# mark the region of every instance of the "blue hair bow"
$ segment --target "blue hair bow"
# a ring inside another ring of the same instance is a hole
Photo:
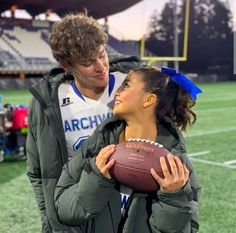
[[[197,99],[197,94],[203,93],[201,92],[203,91],[189,79],[187,77],[180,73],[177,73],[175,69],[170,68],[162,66],[161,68],[161,72],[171,77],[171,80],[178,84],[180,86],[188,92],[191,97],[195,100]]]

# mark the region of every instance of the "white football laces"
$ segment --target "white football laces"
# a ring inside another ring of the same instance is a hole
[[[163,148],[163,145],[158,143],[154,141],[143,139],[135,138],[131,138],[127,140],[127,141],[131,142],[129,141],[134,142],[144,142],[157,146],[161,148]]]

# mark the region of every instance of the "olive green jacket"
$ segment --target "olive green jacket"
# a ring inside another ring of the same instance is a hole
[[[26,146],[27,154],[27,175],[33,187],[38,207],[39,207],[42,223],[42,233],[65,233],[76,232],[71,227],[61,224],[56,214],[54,203],[54,191],[63,166],[68,161],[68,155],[66,141],[64,133],[60,110],[58,98],[58,87],[64,80],[73,79],[73,77],[60,68],[53,69],[38,82],[29,89],[33,96],[33,97],[29,106],[29,127]],[[110,72],[117,71],[126,73],[131,69],[146,65],[146,63],[142,62],[136,57],[125,56],[120,54],[109,54],[110,68]]]
[[[189,180],[183,189],[173,193],[167,193],[160,191],[149,193],[132,192],[128,208],[123,218],[121,215],[121,208],[119,186],[113,179],[109,179],[102,175],[95,165],[95,157],[104,146],[118,143],[120,133],[125,128],[125,122],[114,117],[106,121],[99,127],[95,131],[91,137],[82,145],[77,155],[68,162],[63,170],[55,192],[55,201],[58,214],[61,221],[68,225],[72,225],[83,232],[100,233],[147,233],[151,232],[160,233],[194,233],[198,231],[199,227],[199,197],[200,187],[196,175],[188,158],[186,157],[185,148],[182,136],[171,121],[167,119],[160,124],[158,130],[159,134],[157,141],[174,154],[180,157],[190,171],[190,176]]]

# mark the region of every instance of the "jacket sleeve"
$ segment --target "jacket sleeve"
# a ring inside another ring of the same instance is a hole
[[[40,212],[42,223],[42,232],[47,233],[51,232],[46,215],[45,203],[44,199],[44,195],[42,187],[42,182],[40,166],[40,161],[37,147],[35,133],[34,135],[35,128],[32,123],[32,111],[34,110],[34,106],[33,101],[35,100],[32,100],[29,107],[29,117],[28,121],[29,123],[29,127],[27,137],[26,147],[27,155],[27,175],[33,187],[36,199]]]
[[[131,70],[140,67],[144,67],[148,65],[146,61],[143,61],[139,59],[139,58],[135,56],[131,56],[118,53],[112,53],[108,51],[109,62],[110,68],[109,68],[111,73],[112,72],[118,71],[122,73],[127,73]]]
[[[95,157],[101,148],[96,148],[95,144],[99,144],[100,147],[102,143],[96,143],[99,137],[95,130],[94,134],[85,142],[82,145],[77,155],[70,160],[64,167],[56,188],[55,195],[55,203],[59,219],[64,223],[70,225],[81,225],[100,214],[106,204],[113,194],[115,182],[111,179],[104,177],[97,168],[95,164]]]
[[[149,221],[153,232],[158,233],[170,233],[174,232],[189,233],[196,233],[199,228],[199,204],[200,188],[198,180],[195,172],[190,162],[185,155],[181,155],[182,158],[190,171],[190,176],[188,181],[184,187],[180,190],[176,192],[170,193],[162,192],[159,190],[157,194],[158,198],[158,201],[154,202],[152,206],[152,213]]]

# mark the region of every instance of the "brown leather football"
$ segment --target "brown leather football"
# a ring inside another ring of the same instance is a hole
[[[130,139],[127,141],[116,145],[116,150],[111,156],[109,160],[114,158],[115,163],[110,170],[110,175],[120,183],[124,185],[137,191],[145,192],[149,192],[158,190],[159,186],[150,173],[150,169],[154,168],[158,175],[163,178],[163,174],[161,168],[160,161],[160,157],[162,156],[166,157],[169,151],[159,144],[155,142],[147,140],[141,139]]]

